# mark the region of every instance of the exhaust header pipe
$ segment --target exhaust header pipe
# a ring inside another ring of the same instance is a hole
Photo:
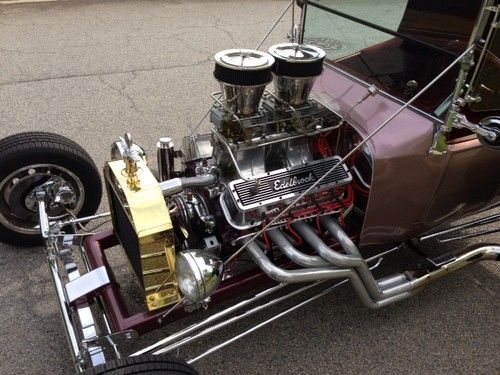
[[[500,245],[483,245],[466,252],[452,261],[434,271],[419,277],[413,277],[409,274],[396,274],[379,280],[375,280],[365,260],[361,257],[358,249],[339,225],[331,218],[323,217],[321,222],[340,243],[348,255],[341,254],[328,247],[305,222],[298,222],[293,225],[297,230],[321,257],[307,255],[297,250],[277,228],[268,232],[270,238],[285,255],[297,264],[306,268],[286,270],[274,265],[264,253],[257,243],[252,242],[247,245],[247,250],[252,258],[265,274],[277,281],[283,283],[298,283],[322,280],[343,278],[349,280],[363,303],[369,308],[378,308],[409,297],[420,291],[434,281],[459,270],[467,266],[483,260],[500,260]]]

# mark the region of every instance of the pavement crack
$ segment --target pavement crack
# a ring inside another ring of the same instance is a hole
[[[31,79],[32,77],[31,75],[25,72],[22,66],[23,65],[17,64],[15,66],[17,70],[18,70],[21,75],[21,76],[28,77],[28,79]]]
[[[210,52],[198,49],[189,44],[188,42],[181,38],[181,35],[186,35],[183,33],[181,34],[179,34],[171,36],[171,38],[179,42],[186,48],[192,51],[200,54],[205,55]]]
[[[138,68],[130,70],[119,70],[103,72],[88,73],[78,74],[72,74],[57,76],[53,76],[37,78],[33,78],[0,83],[0,87],[6,86],[10,86],[20,84],[38,82],[42,82],[54,80],[71,79],[76,78],[91,77],[95,77],[119,74],[134,73],[134,74],[146,72],[161,71],[166,71],[174,69],[193,67],[202,65],[207,63],[211,61],[211,57],[209,56],[204,59],[190,64],[180,64],[162,67],[157,67],[153,66],[148,68]]]
[[[238,43],[236,41],[231,33],[227,30],[221,27],[214,27],[218,30],[222,32],[227,36],[228,36],[232,43],[236,46],[241,48],[242,46]]]
[[[129,108],[138,113],[144,113],[144,111],[140,110],[137,105],[132,95],[125,91],[132,81],[136,80],[137,74],[133,71],[128,72],[133,76],[125,81],[119,82],[120,86],[118,87],[107,81],[105,79],[102,75],[98,75],[99,81],[125,99],[129,102]]]
[[[221,26],[221,25],[225,24],[218,16],[211,14],[210,14],[215,20],[214,26],[213,27],[217,30],[223,33],[230,39],[234,46],[241,48],[241,46],[235,39],[231,32]]]

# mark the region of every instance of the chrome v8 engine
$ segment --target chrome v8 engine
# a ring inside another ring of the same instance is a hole
[[[269,54],[254,50],[227,50],[216,54],[214,77],[220,82],[221,91],[213,94],[214,103],[210,111],[211,133],[183,138],[183,152],[176,151],[170,138],[161,138],[157,144],[160,187],[148,169],[144,152],[128,138],[116,143],[113,152],[120,160],[112,162],[106,170],[107,182],[114,222],[117,233],[144,287],[149,309],[153,310],[176,302],[180,298],[174,273],[176,261],[185,269],[198,249],[216,258],[222,253],[230,254],[243,238],[255,233],[265,226],[287,226],[293,235],[292,223],[309,218],[319,220],[322,215],[344,216],[353,206],[354,197],[350,170],[341,160],[338,149],[342,119],[309,96],[313,83],[322,70],[324,51],[312,46],[288,43],[272,47]],[[166,219],[163,226],[143,215],[132,215],[148,202],[148,211]],[[206,290],[200,295],[193,295],[186,284],[182,294],[199,304],[209,294]],[[175,158],[181,158],[184,166],[179,172],[174,169]],[[264,87],[274,79],[275,93],[267,92]],[[158,202],[151,200],[148,181],[155,190]],[[129,199],[119,199],[124,192],[129,192]],[[154,227],[141,230],[143,222]],[[140,205],[134,206],[133,197],[138,197]]]
[[[200,135],[184,139],[184,162],[195,174],[210,170],[216,170],[219,178],[219,186],[210,193],[212,197],[216,196],[225,219],[232,229],[245,230],[265,224],[281,212],[298,196],[305,192],[339,161],[340,157],[333,154],[324,140],[338,125],[340,119],[309,96],[315,77],[321,73],[324,52],[317,47],[287,43],[272,47],[269,54],[251,50],[226,50],[215,55],[216,64],[214,75],[221,85],[221,92],[213,94],[214,104],[210,113],[210,119],[213,125],[211,134]],[[347,184],[351,183],[352,177],[346,165],[340,165],[333,173],[323,180],[287,215],[276,223],[282,223],[339,211],[342,201],[348,198]],[[276,95],[264,90],[274,76]]]
[[[340,157],[334,156],[322,160],[318,160],[305,164],[276,170],[260,175],[254,176],[255,180],[247,180],[241,179],[230,182],[227,191],[222,194],[220,204],[229,223],[237,229],[258,225],[270,220],[297,197],[313,185],[319,178],[340,161]],[[315,189],[304,198],[304,202],[295,208],[292,215],[286,218],[293,220],[319,214],[329,213],[328,203],[342,195],[333,188],[349,183],[352,177],[344,164],[333,173],[319,183]]]

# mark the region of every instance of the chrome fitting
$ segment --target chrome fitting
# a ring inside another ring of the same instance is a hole
[[[175,157],[174,144],[171,138],[167,137],[161,137],[157,143],[157,152],[158,174],[160,182],[168,180],[174,177],[174,159]]]
[[[183,189],[183,183],[181,179],[179,178],[175,178],[160,182],[160,187],[164,195],[168,196],[181,192]]]

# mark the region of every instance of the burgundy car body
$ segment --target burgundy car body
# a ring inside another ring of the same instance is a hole
[[[371,245],[402,242],[447,221],[453,220],[467,214],[494,204],[499,199],[500,173],[500,154],[482,146],[475,136],[466,136],[452,141],[449,145],[449,152],[445,155],[429,155],[429,149],[438,119],[430,116],[417,109],[406,109],[384,129],[369,141],[369,146],[373,156],[373,177],[368,206],[360,241],[360,245]],[[366,86],[332,65],[326,65],[323,73],[316,83],[314,90],[315,98],[327,107],[346,114],[366,92]],[[379,125],[402,106],[401,102],[392,96],[382,94],[372,97],[354,109],[350,116],[352,125],[361,135],[367,137]]]

